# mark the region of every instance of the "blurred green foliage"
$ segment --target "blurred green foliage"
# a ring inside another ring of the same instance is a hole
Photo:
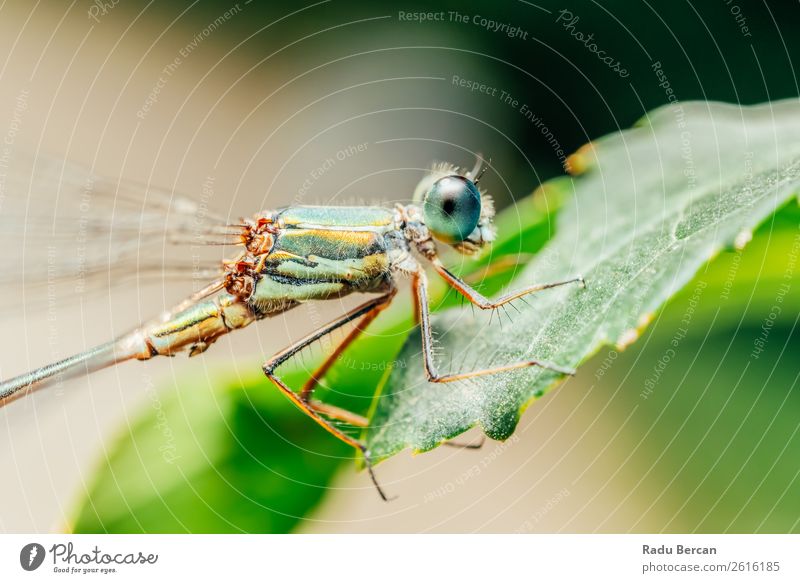
[[[252,391],[233,385],[221,374],[212,380],[197,376],[188,379],[177,389],[163,391],[117,441],[98,469],[88,497],[83,502],[72,527],[75,532],[149,533],[160,532],[230,533],[243,532],[287,532],[320,501],[338,463],[352,454],[343,443],[317,435],[314,424],[298,423],[293,406],[275,390],[264,390],[263,382],[248,383]]]

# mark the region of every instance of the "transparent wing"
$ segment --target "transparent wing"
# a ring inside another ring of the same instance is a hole
[[[135,280],[183,280],[189,288],[192,280],[209,281],[218,275],[220,263],[227,250],[222,246],[236,243],[240,228],[227,225],[225,220],[209,211],[200,193],[194,198],[131,182],[99,177],[81,166],[51,157],[20,154],[15,151],[10,159],[0,159],[0,246],[3,256],[0,266],[0,293],[8,297],[15,291],[28,302],[50,295],[54,286],[60,286],[60,297],[67,289],[78,295],[106,290],[110,287]]]

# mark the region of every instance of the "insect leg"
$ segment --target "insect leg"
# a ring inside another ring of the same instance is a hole
[[[430,311],[427,290],[427,277],[424,271],[421,269],[413,275],[414,296],[416,311],[421,329],[422,338],[423,362],[428,382],[445,383],[488,375],[535,366],[544,368],[564,374],[573,375],[576,371],[542,360],[528,360],[501,366],[460,373],[439,374],[434,361],[433,340],[430,319]]]
[[[579,276],[571,279],[557,282],[540,284],[535,284],[507,294],[493,301],[488,299],[471,287],[464,281],[449,271],[440,261],[436,256],[431,261],[437,272],[453,287],[462,294],[473,304],[482,309],[494,309],[526,295],[540,291],[573,283],[577,283],[585,288],[585,282],[583,278]]]
[[[290,389],[275,373],[275,369],[310,344],[348,323],[363,317],[373,319],[378,312],[386,307],[394,296],[396,290],[390,292],[367,302],[357,307],[338,319],[326,325],[278,353],[263,365],[264,374],[300,409],[330,433],[342,441],[362,452],[368,472],[373,483],[382,499],[389,500],[378,483],[372,468],[369,451],[364,444],[340,430],[322,415],[328,415],[362,426],[367,423],[364,418],[348,411],[321,403],[311,401]],[[317,370],[326,370],[331,366],[332,362],[327,361]],[[344,342],[352,342],[352,332]],[[342,351],[337,348],[336,356]]]
[[[510,271],[518,271],[525,267],[533,256],[532,254],[521,253],[514,255],[509,255],[503,256],[475,272],[464,278],[465,283],[471,284],[481,282],[490,277]]]
[[[366,328],[390,303],[396,293],[396,288],[393,288],[389,293],[377,299],[383,301],[374,306],[371,310],[364,314],[361,319],[347,336],[312,374],[302,388],[300,395],[301,399],[305,401],[310,401],[312,394],[322,378],[351,343],[357,339]],[[353,425],[366,426],[366,421],[362,417],[360,422],[352,423]],[[335,418],[339,416],[326,413]],[[347,418],[342,420],[350,422]]]

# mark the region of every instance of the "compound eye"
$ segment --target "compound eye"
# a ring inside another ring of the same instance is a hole
[[[459,243],[465,240],[474,230],[477,226],[480,218],[481,208],[481,199],[479,190],[473,182],[461,176],[453,175],[439,179],[435,182],[425,196],[423,202],[423,216],[426,224],[431,233],[438,239],[447,243]]]

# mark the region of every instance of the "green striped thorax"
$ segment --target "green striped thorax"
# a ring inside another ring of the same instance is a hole
[[[452,166],[443,164],[434,167],[433,171],[420,182],[414,193],[414,202],[420,205],[424,222],[430,233],[435,239],[452,246],[463,253],[475,253],[487,243],[493,241],[495,233],[492,223],[494,208],[491,198],[481,193],[471,172],[462,172]]]

